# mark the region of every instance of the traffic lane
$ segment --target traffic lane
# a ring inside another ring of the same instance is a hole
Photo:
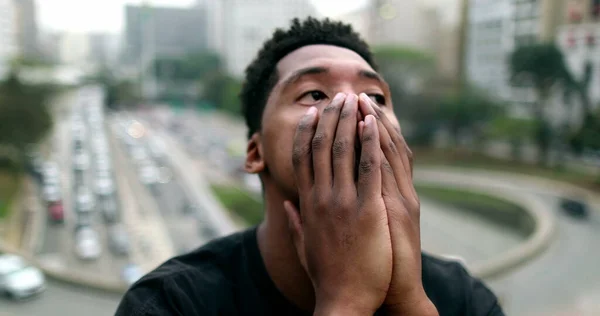
[[[600,315],[600,275],[599,271],[600,263],[600,253],[595,245],[600,245],[600,222],[598,218],[600,211],[600,205],[594,205],[591,220],[574,219],[566,215],[560,210],[558,197],[550,195],[543,195],[549,209],[557,215],[557,235],[556,239],[545,252],[527,264],[522,266],[508,275],[488,282],[495,291],[502,298],[507,315],[545,315],[556,314],[563,309],[572,313],[589,313],[581,315]],[[590,302],[596,302],[596,306],[590,306]]]
[[[466,261],[467,265],[471,263],[485,261],[517,246],[525,240],[525,236],[519,232],[481,216],[476,216],[471,212],[435,202],[426,198],[421,198],[421,243],[424,250],[434,254],[458,256]]]
[[[10,301],[0,297],[1,312],[7,315],[17,316],[18,315],[29,315],[34,316],[38,315],[57,316],[71,315],[104,316],[114,314],[121,298],[121,295],[97,291],[86,287],[63,283],[55,280],[49,279],[46,284],[47,288],[45,292],[40,295],[29,300],[21,301]]]
[[[174,179],[166,183],[157,184],[155,196],[158,206],[169,233],[176,250],[179,254],[188,252],[202,245],[206,240],[201,233],[201,229],[197,226],[196,216],[185,212],[189,202],[181,185]]]

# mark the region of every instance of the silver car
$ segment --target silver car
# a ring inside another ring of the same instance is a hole
[[[24,299],[40,293],[45,290],[45,277],[39,269],[29,265],[19,256],[8,254],[0,255],[0,293],[14,299]]]

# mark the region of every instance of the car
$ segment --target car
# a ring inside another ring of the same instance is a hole
[[[48,203],[48,211],[49,217],[52,221],[56,223],[60,223],[64,222],[64,207],[62,201],[54,201]]]
[[[143,276],[143,272],[141,271],[140,267],[134,264],[128,264],[123,267],[123,268],[121,272],[121,276],[125,283],[129,286],[133,285],[136,282]]]
[[[96,158],[95,162],[96,170],[103,171],[107,171],[111,170],[111,165],[110,158],[107,156],[102,155],[97,157]]]
[[[139,169],[139,173],[140,181],[144,184],[148,185],[152,185],[158,182],[159,178],[159,172],[157,167],[150,163],[149,163],[142,165]]]
[[[113,181],[110,177],[100,177],[96,179],[95,191],[97,195],[102,196],[107,196],[113,194],[115,190],[115,187]]]
[[[122,224],[114,224],[108,228],[108,232],[109,246],[110,250],[116,255],[121,256],[125,256],[129,254],[130,247],[130,243],[129,236],[125,228]]]
[[[22,258],[16,255],[9,254],[0,255],[0,293],[10,298],[18,300],[28,298],[41,293],[45,290],[45,278],[42,272],[37,268],[30,265]]]
[[[582,219],[589,217],[589,212],[587,204],[583,200],[576,198],[566,197],[561,199],[560,204],[561,209],[568,215],[574,217]]]
[[[89,155],[83,152],[79,152],[74,155],[73,160],[73,165],[75,170],[87,170],[89,166]]]
[[[102,251],[100,242],[98,234],[94,229],[88,226],[84,226],[76,230],[75,237],[75,250],[76,254],[80,259],[85,260],[94,260],[100,257]]]
[[[42,190],[42,194],[43,198],[46,202],[55,202],[61,200],[61,190],[59,186],[54,184],[45,184]]]
[[[100,198],[98,208],[101,213],[105,223],[109,224],[113,224],[118,222],[119,217],[118,210],[118,206],[116,201],[114,197]]]
[[[136,146],[138,147],[133,147],[131,151],[131,156],[135,162],[140,162],[148,159],[148,155],[145,149],[142,147]]]
[[[80,187],[76,192],[75,203],[76,211],[80,213],[85,213],[93,211],[94,205],[95,207],[95,202],[90,190],[85,187]]]
[[[42,169],[42,173],[44,177],[44,179],[59,179],[60,175],[59,169],[57,164],[53,162],[46,162],[45,164],[44,162]]]

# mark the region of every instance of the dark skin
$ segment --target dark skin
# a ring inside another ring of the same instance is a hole
[[[269,96],[262,119],[262,129],[250,138],[247,150],[246,171],[261,175],[265,194],[265,220],[258,228],[258,244],[269,274],[280,291],[293,303],[306,310],[314,310],[315,314],[372,315],[378,307],[383,305],[389,314],[436,315],[437,311],[424,292],[421,279],[419,216],[419,202],[412,183],[412,167],[409,150],[400,133],[398,122],[393,113],[388,86],[359,55],[350,50],[330,45],[309,45],[301,48],[284,57],[277,65],[278,81]]]

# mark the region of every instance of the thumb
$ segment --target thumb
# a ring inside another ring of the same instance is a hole
[[[305,270],[307,269],[305,253],[304,240],[304,233],[302,227],[299,211],[296,208],[290,201],[284,201],[284,207],[288,220],[289,229],[290,229],[293,241],[300,261]]]

